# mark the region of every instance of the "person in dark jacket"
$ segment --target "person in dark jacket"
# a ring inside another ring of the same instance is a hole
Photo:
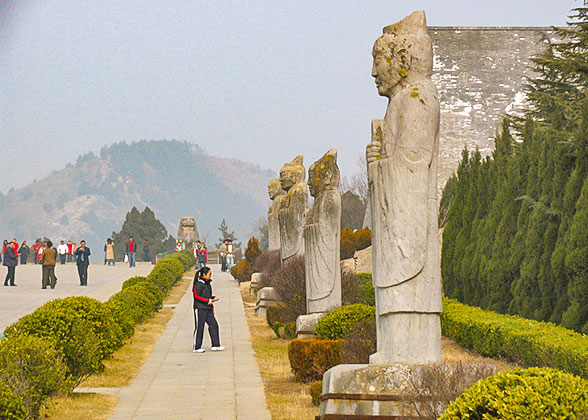
[[[20,262],[22,265],[26,265],[28,257],[29,257],[30,253],[30,247],[28,246],[26,241],[23,241],[20,248]]]
[[[18,255],[15,250],[14,242],[8,242],[8,243],[4,252],[3,261],[3,265],[7,267],[8,271],[5,279],[4,286],[17,286],[15,283],[15,269],[17,265],[18,261]]]
[[[198,270],[206,266],[208,259],[208,252],[204,242],[198,242],[197,247],[197,258]]]
[[[78,247],[74,253],[76,257],[76,262],[78,270],[80,281],[80,286],[87,286],[88,273],[89,257],[91,254],[90,249],[86,245],[86,241],[82,240],[80,243],[80,247]]]
[[[198,353],[206,352],[202,345],[205,324],[207,323],[212,344],[211,351],[221,351],[226,348],[220,345],[219,332],[218,324],[214,316],[214,311],[213,302],[217,301],[220,299],[213,295],[211,283],[212,279],[212,270],[208,267],[203,267],[197,273],[194,280],[193,289],[194,305],[193,303],[195,321],[194,340],[193,352]]]

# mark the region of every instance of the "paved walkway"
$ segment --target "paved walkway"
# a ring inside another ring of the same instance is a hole
[[[80,287],[76,264],[70,263],[56,266],[57,285],[55,289],[41,289],[41,266],[32,264],[21,265],[17,266],[15,280],[18,287],[6,287],[2,286],[7,270],[3,265],[0,269],[0,318],[0,331],[4,331],[5,328],[23,316],[32,312],[38,307],[51,299],[83,295],[92,297],[104,302],[112,295],[121,290],[122,283],[129,278],[136,275],[148,275],[154,266],[149,263],[138,263],[136,267],[131,269],[128,265],[122,263],[115,266],[105,266],[101,264],[91,264],[88,270],[88,286]]]
[[[215,314],[220,326],[221,344],[227,346],[224,352],[211,352],[209,334],[205,332],[204,347],[208,350],[203,354],[192,353],[192,337],[194,325],[192,306],[191,287],[177,306],[173,315],[150,357],[130,386],[119,391],[119,403],[110,420],[199,420],[269,420],[270,416],[266,408],[263,387],[249,338],[249,333],[238,283],[227,273],[221,273],[219,265],[213,265],[213,291],[220,299],[215,305]]]

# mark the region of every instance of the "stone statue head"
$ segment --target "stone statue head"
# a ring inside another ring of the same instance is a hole
[[[394,88],[405,80],[410,80],[422,75],[429,76],[432,72],[432,63],[433,59],[431,39],[427,33],[425,12],[421,11],[416,11],[399,22],[384,28],[383,35],[375,41],[372,53],[373,59],[372,76],[374,76],[379,95],[390,97],[394,95]]]
[[[298,154],[291,162],[284,164],[280,171],[280,177],[279,181],[283,190],[288,191],[291,187],[297,183],[304,181],[305,175],[305,169],[303,165],[303,156]]]
[[[268,184],[268,194],[270,199],[273,200],[278,196],[282,194],[282,189],[281,184],[279,179],[272,179]]]
[[[315,198],[319,193],[328,189],[336,189],[339,187],[340,177],[340,172],[337,163],[337,149],[330,149],[325,155],[314,163],[309,169],[308,181],[310,194]]]

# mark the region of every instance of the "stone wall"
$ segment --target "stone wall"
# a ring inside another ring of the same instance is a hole
[[[441,130],[438,185],[440,190],[457,167],[464,146],[471,150],[479,149],[484,156],[490,154],[494,148],[494,135],[499,130],[502,118],[505,113],[517,114],[526,103],[523,88],[525,77],[531,74],[530,68],[533,64],[529,59],[544,50],[545,45],[544,36],[553,37],[552,28],[512,27],[497,28],[429,27],[429,32],[433,40],[434,58],[433,80],[437,87],[441,106]]]

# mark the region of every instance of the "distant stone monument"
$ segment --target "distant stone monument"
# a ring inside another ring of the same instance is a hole
[[[304,254],[303,231],[304,215],[306,210],[308,199],[308,189],[305,181],[305,169],[303,165],[303,159],[302,155],[298,155],[294,160],[284,165],[280,172],[280,184],[286,195],[282,202],[278,215],[280,236],[280,251],[282,263],[295,256]]]
[[[272,201],[272,203],[269,207],[268,212],[268,248],[270,251],[275,250],[280,250],[280,235],[278,213],[282,203],[285,198],[284,190],[283,190],[279,179],[274,179],[269,182],[268,187],[268,191],[269,197]]]
[[[297,336],[309,336],[313,334],[319,319],[325,314],[341,305],[340,231],[341,227],[341,195],[339,190],[340,174],[337,164],[337,150],[331,148],[326,154],[309,168],[308,179],[308,186],[311,194],[314,198],[313,206],[308,210],[305,218],[304,229],[305,268],[307,315],[299,316],[297,320]]]
[[[182,240],[185,249],[193,249],[193,244],[199,240],[199,235],[194,217],[181,217],[179,224],[178,233],[178,240]]]
[[[427,364],[441,362],[440,313],[442,309],[438,239],[436,187],[439,122],[439,104],[435,88],[431,81],[433,52],[424,12],[419,11],[384,29],[383,34],[374,44],[372,73],[380,95],[388,97],[389,101],[384,120],[375,120],[372,124],[372,141],[367,148],[369,194],[372,222],[373,266],[373,282],[376,298],[377,352],[370,356],[370,365],[339,365],[326,372],[323,379],[323,392],[319,418],[365,415],[392,418],[416,415],[403,396],[411,377],[427,368]]]

